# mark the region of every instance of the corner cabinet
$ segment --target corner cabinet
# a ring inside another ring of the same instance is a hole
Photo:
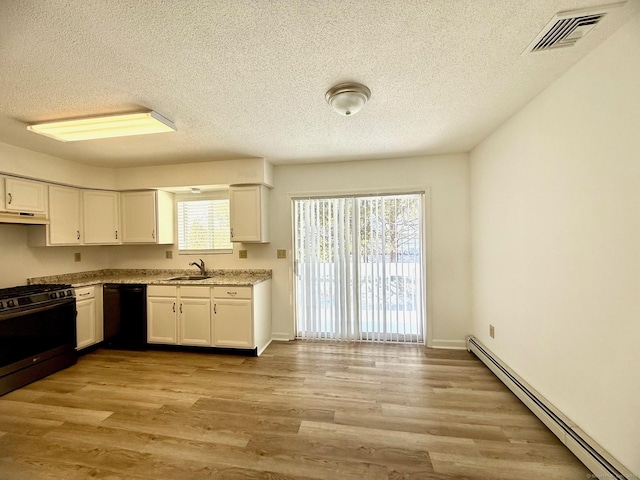
[[[268,196],[269,192],[267,187],[263,185],[237,185],[229,187],[230,222],[232,242],[254,243],[269,243],[268,224]]]
[[[158,191],[132,191],[121,193],[122,244],[174,244],[174,209],[173,196],[170,192]]]
[[[260,355],[271,342],[271,280],[267,280],[252,286],[213,286],[213,345],[219,347],[254,350],[256,355]]]

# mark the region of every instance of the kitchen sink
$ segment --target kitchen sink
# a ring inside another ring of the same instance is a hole
[[[212,277],[208,276],[196,275],[183,275],[181,276],[177,276],[168,278],[167,280],[171,281],[188,280],[204,280]]]

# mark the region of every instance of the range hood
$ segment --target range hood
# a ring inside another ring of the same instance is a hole
[[[50,223],[45,214],[39,214],[16,212],[0,212],[0,223],[11,224],[41,225],[46,225]]]

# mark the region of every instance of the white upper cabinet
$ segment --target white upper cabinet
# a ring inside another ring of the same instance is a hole
[[[174,243],[174,210],[173,195],[163,191],[134,191],[121,193],[122,243],[139,243],[170,244]]]
[[[16,178],[10,177],[5,177],[5,209],[8,211],[17,212],[47,214],[47,185],[44,183]]]
[[[231,186],[229,190],[230,214],[231,238],[231,242],[260,243],[269,243],[268,226],[268,188],[263,185],[244,185],[242,186]]]
[[[0,212],[2,212],[6,211],[5,187],[5,178],[1,176],[0,177]]]
[[[97,244],[101,245],[110,244],[121,244],[120,219],[120,196],[119,192],[94,190],[82,190],[83,210],[83,220],[84,234],[83,243],[88,244]]]
[[[82,241],[81,227],[80,223],[81,219],[81,198],[79,189],[54,185],[49,185],[49,213],[50,223],[48,227],[49,245],[71,245],[80,244]]]
[[[46,235],[44,227],[35,227],[29,231],[29,244],[35,246],[52,245],[104,245],[120,243],[119,220],[119,192],[109,191],[83,190],[76,188],[57,185],[49,185],[48,193],[49,215],[49,223],[46,227]]]

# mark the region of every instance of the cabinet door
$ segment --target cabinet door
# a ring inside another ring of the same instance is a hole
[[[211,300],[208,298],[181,298],[179,302],[180,324],[180,332],[179,343],[183,345],[204,346],[211,346]]]
[[[80,210],[80,190],[75,188],[66,187],[51,185],[49,188],[49,212],[50,224],[48,228],[50,245],[72,245],[81,243]]]
[[[237,348],[254,348],[252,325],[252,305],[251,300],[214,299],[213,318],[213,326],[214,346]]]
[[[122,243],[156,243],[157,239],[156,204],[156,191],[141,191],[139,192],[123,192],[121,195],[122,206],[121,210],[122,230]]]
[[[5,179],[4,177],[0,177],[0,212],[2,211],[6,211],[6,204],[5,185]]]
[[[148,297],[147,302],[147,339],[148,343],[173,344],[177,344],[177,330],[176,297]]]
[[[90,298],[85,300],[78,300],[76,303],[77,316],[76,321],[76,338],[77,336],[76,350],[79,350],[90,345],[96,344],[96,302],[95,298]]]
[[[82,194],[83,200],[83,212],[84,244],[117,244],[121,243],[119,200],[119,193],[110,191],[83,190]]]
[[[268,242],[267,221],[266,217],[267,213],[267,200],[268,188],[262,185],[251,185],[249,186],[232,186],[229,191],[230,211],[231,241],[236,242]]]
[[[5,188],[6,210],[11,211],[34,213],[46,213],[46,184],[38,182],[7,177],[5,179]]]

